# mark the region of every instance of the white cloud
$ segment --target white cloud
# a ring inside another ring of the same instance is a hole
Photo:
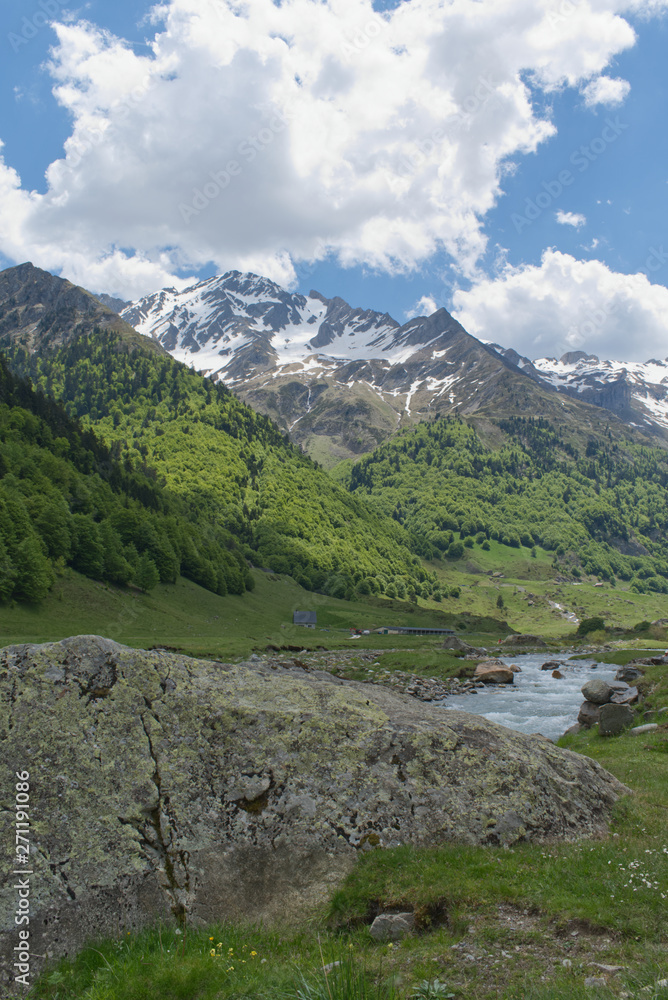
[[[628,275],[614,272],[598,260],[582,261],[550,249],[544,253],[540,266],[506,267],[499,277],[478,282],[468,291],[457,291],[452,312],[469,332],[488,341],[499,343],[533,359],[544,356],[557,357],[568,351],[585,350],[605,358],[632,361],[646,361],[652,356],[662,358],[668,354],[668,288],[651,282],[650,278],[668,264],[668,255],[661,250],[651,252],[646,261],[647,272]]]
[[[571,226],[578,229],[582,226],[586,224],[586,218],[583,214],[563,211],[564,210],[558,210],[555,216],[557,223]]]
[[[474,0],[411,0],[381,14],[367,0],[167,0],[153,11],[154,38],[141,53],[85,21],[59,24],[50,66],[57,98],[70,114],[73,126],[62,156],[48,168],[46,194],[26,191],[10,165],[0,161],[0,252],[17,261],[28,259],[91,287],[133,298],[206,265],[254,269],[289,285],[294,279],[294,264],[331,254],[345,265],[364,264],[388,271],[413,268],[442,248],[452,255],[462,274],[472,275],[486,244],[483,220],[500,195],[500,176],[511,158],[531,153],[555,130],[537,110],[525,79],[549,92],[599,77],[613,57],[634,43],[634,32],[621,14],[644,8],[640,0],[599,0],[568,5],[552,0],[502,0],[484,5]]]
[[[405,313],[406,319],[409,319],[420,316],[429,316],[436,312],[439,307],[433,297],[426,295],[420,298],[410,310]]]
[[[585,100],[585,104],[589,107],[593,107],[599,104],[614,106],[620,104],[624,101],[630,90],[629,82],[620,78],[612,78],[605,76],[601,76],[587,83],[582,92]]]

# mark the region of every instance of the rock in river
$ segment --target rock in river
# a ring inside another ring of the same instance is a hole
[[[30,772],[31,951],[34,956],[74,953],[89,936],[114,935],[160,918],[198,923],[239,918],[286,921],[321,901],[365,849],[401,844],[432,845],[455,840],[470,844],[509,844],[523,840],[575,839],[605,832],[615,799],[628,790],[594,761],[540,739],[506,729],[477,716],[435,707],[379,686],[345,681],[322,672],[271,666],[257,660],[233,664],[196,660],[170,652],[134,650],[97,636],[80,636],[49,644],[12,646],[0,651],[1,743],[5,773]],[[0,945],[7,969],[17,941],[12,891],[2,894]],[[2,843],[14,843],[14,815],[7,805],[0,815]]]

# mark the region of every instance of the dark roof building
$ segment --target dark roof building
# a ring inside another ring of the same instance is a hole
[[[317,624],[317,616],[315,611],[293,611],[293,624],[304,625],[302,626],[313,627]]]

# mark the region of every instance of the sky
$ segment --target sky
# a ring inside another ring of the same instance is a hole
[[[472,334],[534,359],[579,350],[624,362],[668,358],[668,0],[332,0],[166,0],[159,4],[121,0],[70,6],[62,0],[17,0],[0,7],[0,268],[29,261],[90,289],[132,300],[163,287],[182,287],[230,269],[259,273],[294,291],[339,295],[354,305],[388,312],[401,322],[445,306]]]

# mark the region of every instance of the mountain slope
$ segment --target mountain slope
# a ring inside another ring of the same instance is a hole
[[[616,577],[631,581],[635,590],[668,593],[668,456],[664,449],[641,447],[627,440],[623,448],[608,439],[589,442],[584,453],[573,448],[558,427],[541,418],[509,418],[499,425],[506,442],[499,448],[487,449],[473,429],[458,419],[443,418],[403,432],[352,466],[347,482],[352,491],[367,498],[378,509],[406,525],[422,543],[422,555],[459,560],[478,545],[485,546],[490,538],[514,548],[539,546],[554,553],[554,568],[576,579],[582,572],[613,581]]]
[[[43,335],[24,344],[25,325],[14,328],[7,324],[7,355],[15,372],[30,376],[38,388],[64,402],[69,412],[104,438],[116,460],[141,463],[146,476],[162,475],[170,494],[186,506],[191,520],[202,528],[212,524],[228,534],[232,549],[237,544],[254,565],[290,574],[304,585],[339,597],[379,590],[378,578],[412,580],[418,572],[409,534],[392,520],[379,515],[328,477],[286,439],[272,422],[238,400],[226,387],[203,377],[171,358],[160,346],[132,332],[133,342],[123,330],[81,330],[81,324],[71,323],[65,337]],[[217,587],[217,559],[200,560],[194,552],[192,578],[213,590]],[[0,306],[9,317],[17,279],[25,279],[25,268],[18,268],[19,275],[3,275],[8,296]],[[62,280],[39,272],[46,303],[63,291]],[[34,293],[30,308],[44,313]]]
[[[519,356],[515,351],[493,345],[499,354],[535,379],[571,397],[612,411],[626,423],[664,441],[668,441],[668,358],[661,360],[652,359],[644,363],[609,361],[579,351],[566,353],[558,360],[554,358],[541,358],[533,361]]]
[[[596,408],[579,405],[559,395],[540,373],[474,338],[442,308],[429,317],[416,318],[401,326],[387,314],[352,308],[340,298],[327,299],[313,291],[307,296],[292,294],[264,278],[235,271],[200,283],[180,293],[169,288],[132,304],[121,315],[183,362],[228,385],[256,410],[268,414],[308,452],[326,465],[370,451],[400,429],[439,415],[455,412],[474,419],[484,435],[490,427],[489,421],[508,415],[539,415],[568,425],[574,435],[606,434],[611,418]]]
[[[20,345],[31,351],[62,346],[80,334],[96,328],[116,331],[123,346],[139,346],[140,339],[136,331],[115,312],[90,293],[66,280],[35,267],[30,262],[0,272],[0,350]],[[154,353],[164,353],[159,344],[150,342]]]
[[[38,600],[44,597],[61,568],[68,565],[86,576],[122,585],[133,582],[142,589],[150,589],[159,581],[174,582],[179,573],[219,593],[243,593],[247,576],[246,562],[240,552],[232,556],[233,538],[210,518],[192,518],[190,509],[165,489],[128,454],[122,465],[100,439],[67,414],[62,405],[34,391],[30,383],[12,374],[0,356],[0,600]]]

